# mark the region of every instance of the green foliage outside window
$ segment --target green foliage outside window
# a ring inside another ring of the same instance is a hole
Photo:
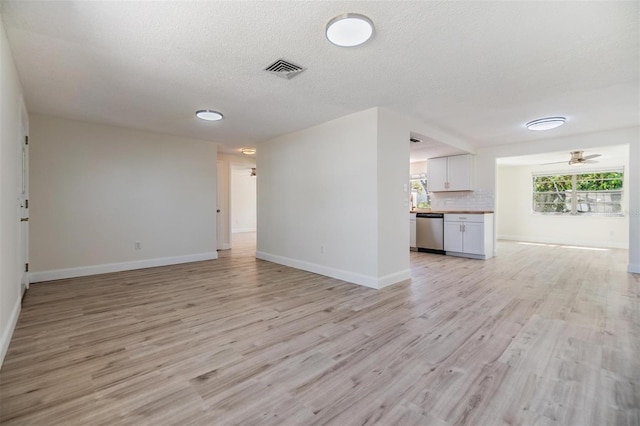
[[[411,191],[413,199],[413,205],[418,208],[430,208],[430,198],[429,194],[427,190],[427,183],[426,179],[415,179],[411,181]]]
[[[622,215],[621,202],[622,198],[623,172],[614,171],[610,172],[587,173],[571,175],[542,175],[533,177],[533,211],[538,213],[573,214],[584,213],[593,214]]]
[[[567,208],[567,192],[572,190],[572,175],[553,175],[549,176],[536,176],[533,178],[534,192],[534,212],[550,213],[551,212],[562,213],[570,211],[570,204]]]
[[[602,173],[581,174],[577,175],[577,186],[576,190],[581,191],[605,191],[622,189],[623,183],[623,173],[619,172],[608,172]]]

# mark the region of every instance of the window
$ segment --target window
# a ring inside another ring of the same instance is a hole
[[[427,190],[427,179],[410,179],[411,187],[411,203],[412,211],[414,207],[415,208],[430,208],[430,196]]]
[[[533,212],[547,214],[596,215],[623,216],[622,206],[623,176],[623,169],[617,169],[604,171],[568,174],[533,174]]]

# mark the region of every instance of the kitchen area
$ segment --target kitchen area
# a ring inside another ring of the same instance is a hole
[[[410,218],[410,250],[417,252],[464,257],[476,259],[487,259],[494,256],[494,215],[491,208],[492,194],[485,194],[481,191],[474,191],[474,156],[430,139],[412,134],[411,141],[410,186],[411,190],[409,220]]]

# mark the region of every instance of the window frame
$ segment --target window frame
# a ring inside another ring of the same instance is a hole
[[[622,202],[624,198],[624,167],[615,167],[611,168],[552,172],[533,172],[531,184],[532,204],[531,203],[532,214],[570,216],[624,217]],[[611,178],[597,179],[601,181],[619,179],[623,182],[619,189],[601,190],[580,190],[578,184],[582,175],[604,174],[605,173],[621,173],[620,178]],[[558,176],[566,178],[558,182],[570,183],[568,190],[565,184],[560,192],[556,186],[556,191],[536,191],[537,179],[547,177],[558,177]],[[619,211],[589,211],[581,210],[583,205],[591,206],[595,204],[605,206],[619,206]],[[598,201],[598,195],[609,195],[610,200],[614,194],[620,196],[617,203],[610,201]],[[556,206],[555,210],[545,211],[539,211],[541,205]],[[545,195],[551,195],[557,193],[558,199],[547,201]],[[564,204],[564,209],[558,210],[562,204]],[[580,202],[586,198],[587,202]],[[565,198],[561,200],[561,194]],[[588,201],[590,197],[594,201]]]
[[[431,208],[431,195],[427,188],[428,188],[427,174],[417,174],[410,176],[409,184],[412,203],[411,208]],[[420,194],[416,193],[416,197],[412,197],[415,191],[413,189],[414,182],[418,182],[424,194]],[[423,201],[426,205],[424,206],[417,206],[421,202],[417,199],[419,195],[423,195],[427,199]]]

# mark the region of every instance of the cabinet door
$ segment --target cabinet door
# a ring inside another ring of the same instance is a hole
[[[447,173],[447,157],[441,158],[435,158],[427,160],[427,173],[428,177],[427,182],[427,186],[429,191],[446,191]]]
[[[461,230],[462,222],[444,222],[444,250],[454,252],[463,252],[463,236]]]
[[[414,219],[410,219],[410,247],[417,247],[416,244],[416,220]]]
[[[463,247],[464,253],[484,255],[484,224],[476,222],[464,222],[463,243]]]
[[[448,190],[451,191],[472,190],[471,178],[472,174],[472,155],[460,155],[456,156],[448,157]]]

